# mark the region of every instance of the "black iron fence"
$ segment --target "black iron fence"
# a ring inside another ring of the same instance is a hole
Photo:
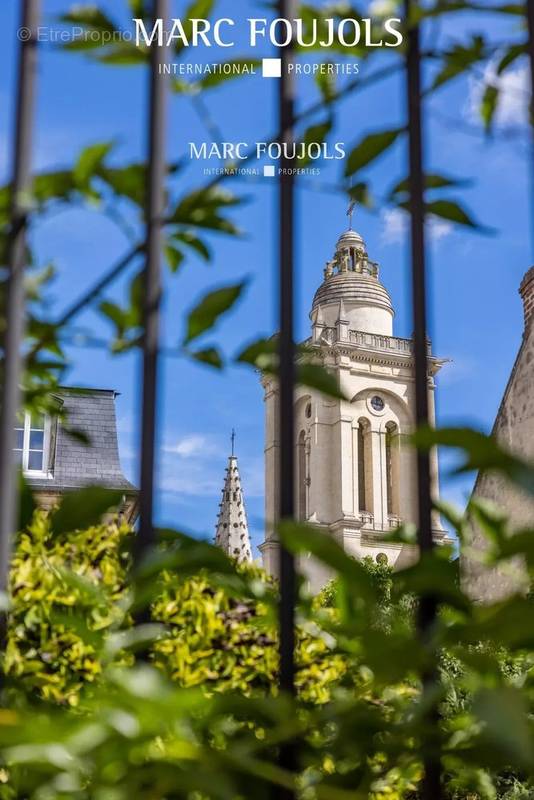
[[[31,153],[37,54],[36,30],[40,14],[40,0],[21,0],[21,25],[30,35],[20,43],[16,120],[13,135],[14,148],[5,311],[0,427],[0,590],[6,592],[12,535],[15,528],[17,490],[12,458],[12,440],[20,394],[19,388],[23,366],[25,305],[24,280],[28,207],[31,185]],[[160,269],[165,201],[164,189],[166,169],[165,142],[167,79],[161,67],[166,61],[166,48],[152,44],[149,72],[149,101],[146,121],[148,137],[147,157],[146,242],[126,256],[127,263],[140,249],[144,250],[143,385],[140,497],[140,523],[135,554],[138,559],[155,542],[153,517],[154,477],[161,284]],[[415,0],[405,0],[405,17],[407,24],[405,81],[409,155],[409,198],[414,341],[416,420],[418,427],[428,424],[428,369],[425,261],[424,137],[422,105],[420,31]],[[280,441],[279,475],[280,496],[278,513],[281,521],[294,518],[294,393],[296,373],[293,312],[294,308],[295,210],[295,189],[290,160],[281,158],[277,228],[279,247],[279,419]],[[280,688],[289,694],[294,694],[295,610],[296,577],[294,556],[282,546],[280,569]],[[293,74],[287,68],[296,55],[291,44],[282,49],[282,78],[279,83],[279,135],[282,142],[293,141],[295,119],[295,87]],[[418,452],[418,541],[421,554],[433,549],[431,522],[431,483],[428,451]],[[441,772],[438,735],[434,747],[427,748],[424,763],[423,800],[437,800],[441,794]],[[437,612],[436,599],[426,593],[419,601],[419,636],[426,642]],[[526,0],[531,74],[534,86],[534,0]],[[282,747],[281,766],[294,768],[296,743]],[[283,18],[295,17],[295,0],[278,0],[278,15]],[[431,660],[422,680],[430,698],[437,670]],[[168,19],[168,0],[154,0],[153,19]],[[428,707],[429,722],[437,729],[437,711],[430,700]]]

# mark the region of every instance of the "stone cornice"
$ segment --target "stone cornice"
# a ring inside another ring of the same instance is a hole
[[[304,343],[310,346],[310,350],[316,350],[321,356],[335,358],[341,356],[345,356],[353,362],[366,363],[395,368],[414,369],[414,358],[411,353],[400,354],[388,353],[384,350],[365,347],[347,342],[335,342],[331,344],[315,343],[308,340]],[[442,359],[429,355],[429,375],[432,377],[436,375],[444,364],[447,363],[447,359]]]

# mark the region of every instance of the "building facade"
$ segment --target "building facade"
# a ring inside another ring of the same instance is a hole
[[[369,259],[365,243],[358,233],[350,229],[339,237],[332,260],[326,263],[323,281],[316,292],[310,313],[311,335],[306,344],[316,360],[337,377],[345,400],[331,398],[304,386],[298,387],[295,395],[296,439],[296,474],[295,501],[299,518],[322,528],[336,539],[348,553],[358,558],[386,559],[395,568],[409,563],[416,557],[415,548],[387,540],[401,523],[417,522],[415,456],[405,437],[413,430],[414,410],[414,370],[412,341],[393,334],[394,309],[390,296],[380,280],[378,265]],[[265,374],[262,379],[265,403],[265,472],[266,536],[260,548],[266,570],[277,575],[279,550],[275,527],[278,502],[277,467],[279,449],[277,381]],[[303,559],[300,568],[308,576],[310,587],[315,592],[330,578],[329,574],[312,559]],[[435,376],[444,362],[431,354],[429,345],[429,369],[428,380],[431,421],[434,417]],[[446,540],[438,513],[433,517],[433,531],[437,542]],[[431,457],[435,495],[439,492],[437,456],[434,452]]]
[[[57,504],[64,493],[90,485],[97,485],[120,491],[124,494],[119,511],[125,521],[132,525],[137,516],[137,489],[125,478],[120,465],[115,408],[116,392],[112,390],[94,389],[60,388],[52,399],[57,408],[57,414],[38,415],[26,412],[15,430],[15,457],[22,470],[38,504],[47,509]]]
[[[534,266],[523,277],[519,290],[523,302],[524,328],[521,344],[493,426],[492,434],[503,448],[527,461],[534,462]],[[464,589],[475,600],[481,602],[496,601],[516,592],[529,591],[528,576],[521,559],[510,559],[498,568],[489,568],[483,558],[490,544],[481,530],[475,526],[471,529],[470,538],[461,554],[461,570]],[[534,518],[534,501],[532,497],[518,488],[500,474],[487,472],[477,477],[473,493],[473,498],[491,501],[507,514],[510,530],[531,529]]]

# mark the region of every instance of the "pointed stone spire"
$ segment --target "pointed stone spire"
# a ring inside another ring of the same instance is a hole
[[[339,304],[338,316],[336,323],[337,337],[338,341],[348,341],[349,337],[349,321],[347,316],[344,301],[341,297]]]
[[[252,562],[251,546],[246,513],[237,459],[234,453],[234,445],[235,433],[232,431],[232,454],[229,456],[216,530],[215,543],[230,557],[242,562]]]

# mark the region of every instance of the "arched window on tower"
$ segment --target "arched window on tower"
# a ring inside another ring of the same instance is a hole
[[[399,432],[398,427],[393,421],[386,424],[386,476],[387,498],[387,508],[388,516],[395,517],[399,517],[399,502],[400,476],[399,453]]]
[[[305,432],[301,431],[299,435],[297,449],[297,497],[298,519],[303,521],[307,519],[307,486],[306,463],[306,449]]]
[[[358,489],[359,511],[373,514],[372,468],[371,457],[370,424],[365,418],[358,419]]]

